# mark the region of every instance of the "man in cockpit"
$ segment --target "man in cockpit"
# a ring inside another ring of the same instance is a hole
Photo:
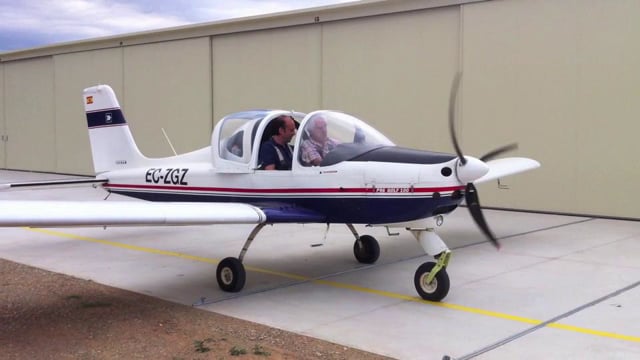
[[[338,145],[338,142],[328,137],[327,126],[327,122],[325,118],[319,115],[309,120],[309,122],[305,127],[305,132],[306,138],[301,145],[301,160],[303,165],[308,166],[319,166],[324,157]]]
[[[265,170],[290,170],[292,165],[292,149],[289,143],[296,133],[296,124],[292,116],[282,115],[271,121],[268,127],[272,132],[272,137],[260,145],[259,158],[260,169]]]

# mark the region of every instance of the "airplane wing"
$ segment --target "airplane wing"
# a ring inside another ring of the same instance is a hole
[[[326,217],[318,213],[292,205],[273,203],[254,206],[242,203],[188,202],[109,201],[68,201],[46,200],[42,201],[32,200],[1,200],[0,205],[0,227],[79,227],[102,226],[146,226],[232,224],[291,223],[326,222]]]
[[[514,157],[510,158],[505,158],[487,161],[486,163],[490,169],[488,173],[482,177],[472,182],[475,184],[482,183],[526,171],[540,167],[540,163],[538,161],[527,158]]]
[[[105,226],[158,225],[193,225],[216,224],[254,224],[266,222],[267,216],[263,210],[252,205],[236,203],[182,203],[131,201],[35,201],[27,200],[21,201],[7,200],[0,202],[0,227],[72,227]]]

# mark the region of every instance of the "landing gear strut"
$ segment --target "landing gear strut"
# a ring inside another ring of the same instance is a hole
[[[369,235],[365,235],[359,236],[357,232],[352,224],[347,224],[347,226],[355,237],[356,238],[353,249],[354,255],[357,260],[361,263],[367,264],[371,264],[375,263],[378,259],[380,254],[380,249],[379,245],[377,241],[374,237]]]
[[[437,234],[432,229],[410,230],[428,255],[433,255],[438,262],[426,262],[419,266],[414,275],[414,283],[416,290],[422,299],[430,301],[440,301],[448,294],[450,287],[450,283],[446,268],[451,256],[451,252]]]
[[[266,224],[264,223],[260,223],[254,228],[247,239],[242,249],[238,258],[228,257],[219,262],[216,271],[216,278],[220,289],[226,292],[239,292],[244,287],[246,280],[246,272],[242,262],[245,255],[255,237]]]

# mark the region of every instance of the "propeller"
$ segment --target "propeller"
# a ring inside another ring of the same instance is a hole
[[[456,167],[456,176],[460,182],[466,184],[465,189],[465,200],[471,216],[482,232],[496,248],[500,249],[500,244],[486,222],[479,200],[478,192],[473,182],[484,175],[489,171],[489,167],[486,162],[506,152],[511,151],[517,148],[517,144],[513,143],[500,147],[489,152],[478,159],[473,157],[464,156],[458,142],[455,130],[455,109],[461,76],[459,71],[454,78],[451,89],[449,104],[449,127],[451,138],[458,160]]]
[[[481,157],[480,158],[481,161],[485,162],[490,160],[502,154],[503,153],[515,150],[519,147],[517,143],[512,143],[507,145],[506,145],[493,150],[489,152]]]
[[[483,214],[478,195],[477,190],[475,186],[472,182],[468,182],[465,188],[465,200],[470,213],[472,217],[476,223],[483,233],[498,250],[501,246],[497,239],[489,227]]]
[[[457,95],[459,87],[461,77],[461,73],[459,71],[454,77],[451,89],[449,101],[449,109],[448,113],[449,123],[449,129],[453,145],[460,162],[464,165],[466,164],[466,160],[462,152],[458,143],[456,134],[455,129],[455,106],[457,102]]]

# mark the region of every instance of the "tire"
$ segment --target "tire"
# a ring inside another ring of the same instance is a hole
[[[237,258],[229,257],[224,259],[218,264],[216,272],[216,278],[220,289],[226,292],[239,292],[244,287],[246,279],[246,272],[242,263]]]
[[[355,258],[361,263],[367,264],[371,264],[375,263],[378,259],[380,254],[380,249],[379,245],[377,241],[374,237],[367,235],[359,236],[359,240],[355,241],[353,250]]]
[[[424,284],[427,277],[436,264],[432,262],[427,262],[419,266],[415,273],[414,279],[414,283],[416,290],[422,299],[437,302],[445,298],[449,291],[450,283],[446,268],[441,269],[436,275],[431,284]]]

